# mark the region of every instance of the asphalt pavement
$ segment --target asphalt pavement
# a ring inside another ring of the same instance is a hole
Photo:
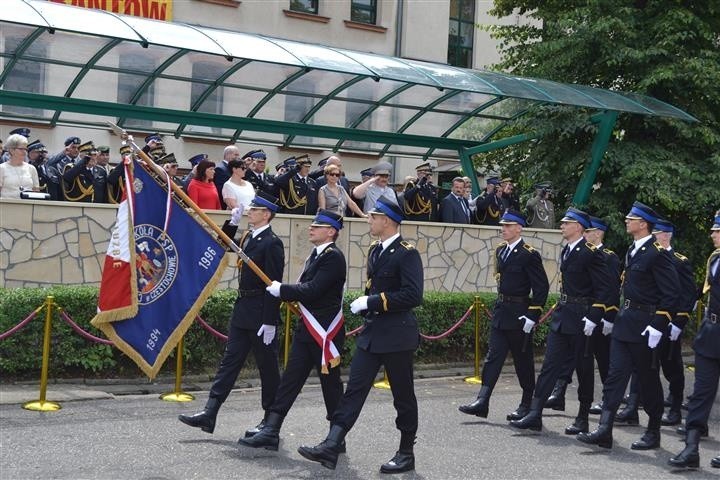
[[[0,479],[197,479],[240,478],[245,479],[380,478],[379,466],[391,458],[398,446],[399,434],[394,425],[395,414],[389,389],[372,389],[358,422],[347,437],[347,455],[342,455],[334,472],[303,458],[296,452],[299,445],[315,445],[325,438],[328,428],[317,379],[311,378],[283,424],[279,451],[255,450],[237,445],[238,437],[262,418],[257,380],[244,379],[221,408],[215,433],[211,435],[178,422],[177,414],[199,412],[207,398],[208,378],[187,379],[182,390],[193,391],[196,400],[184,404],[160,400],[157,393],[173,391],[172,382],[116,382],[51,383],[46,399],[60,402],[62,409],[55,412],[35,412],[22,409],[20,403],[38,398],[37,385],[0,385]],[[419,370],[416,388],[420,412],[415,471],[397,475],[402,478],[444,479],[567,478],[599,479],[720,478],[720,470],[709,467],[710,458],[720,453],[720,403],[717,399],[710,425],[710,437],[701,443],[701,469],[696,471],[671,471],[666,460],[684,447],[673,427],[663,427],[661,449],[643,452],[630,450],[630,444],[642,435],[642,427],[616,427],[613,450],[594,449],[562,433],[573,420],[577,407],[575,384],[568,389],[566,412],[545,410],[543,432],[526,434],[509,427],[504,415],[516,408],[522,394],[510,366],[506,366],[492,398],[488,420],[459,413],[457,407],[474,399],[479,387],[463,382],[463,377],[472,373],[471,367],[456,367]],[[692,372],[688,371],[686,391],[691,390]],[[591,417],[591,429],[597,425],[597,417]],[[645,413],[641,413],[641,424],[648,422]]]

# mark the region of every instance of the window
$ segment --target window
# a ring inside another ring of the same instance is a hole
[[[314,14],[318,14],[318,0],[290,0],[290,10],[295,11],[306,13]]]
[[[286,90],[285,101],[284,120],[288,122],[299,123],[309,112],[314,106],[318,98],[311,95],[315,93],[315,82],[309,77],[304,76],[295,80]],[[301,143],[311,144],[314,142],[313,137],[297,136],[294,142]],[[305,124],[314,124],[312,116]],[[287,140],[288,134],[283,137]]]
[[[474,34],[475,26],[475,0],[451,0],[450,5],[448,50],[448,64],[461,67],[472,68]]]
[[[351,0],[351,20],[355,22],[370,24],[376,24],[377,10],[377,0]]]
[[[3,89],[11,91],[44,94],[46,66],[41,60],[46,57],[46,46],[41,42],[36,41],[31,44],[28,49],[23,52],[23,56],[41,59],[39,61],[18,59],[3,83]],[[40,116],[44,115],[43,109],[10,105],[3,105],[2,109],[5,112],[25,115]],[[11,52],[15,52],[17,48],[24,38],[16,37],[7,37],[5,40],[5,50]],[[9,62],[9,57],[5,57],[5,62]]]
[[[144,83],[148,76],[155,68],[155,63],[152,57],[135,54],[130,55],[122,55],[119,59],[119,68],[122,70],[130,70],[138,73],[128,73],[122,72],[118,74],[118,103],[123,104],[130,104]],[[154,106],[155,86],[153,81],[134,103],[134,105],[143,106]],[[127,119],[125,126],[139,128],[152,128],[152,121],[139,119]]]
[[[192,79],[202,79],[208,81],[214,81],[224,73],[225,69],[221,66],[213,63],[201,62],[197,62],[192,64]],[[223,87],[219,86],[210,93],[199,106],[196,111],[205,113],[218,114],[223,114]],[[191,86],[191,106],[194,106],[199,99],[207,90],[211,86],[206,83],[193,82]],[[192,126],[192,132],[203,131],[209,133],[220,134],[222,129],[218,127],[208,127]]]

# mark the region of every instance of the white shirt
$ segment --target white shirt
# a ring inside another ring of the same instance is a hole
[[[39,181],[36,168],[28,163],[24,163],[19,166],[12,165],[8,162],[0,164],[0,198],[8,198],[19,199],[21,188],[25,190],[33,190],[33,188],[39,189]]]
[[[317,256],[319,256],[327,247],[333,243],[334,242],[326,242],[328,243],[324,243],[315,247],[316,255]]]
[[[572,252],[572,251],[580,242],[580,241],[584,240],[584,237],[580,236],[577,240],[570,244],[568,244],[568,251],[567,249],[568,255]]]
[[[270,225],[269,224],[262,226],[252,230],[252,238],[255,238],[261,233],[265,230],[269,228]]]
[[[504,252],[501,252],[501,256],[506,258],[505,252],[506,251],[508,252],[507,255],[508,257],[517,246],[522,239],[522,237],[521,237],[511,244],[508,244]]]
[[[645,243],[652,238],[652,235],[649,235],[634,241],[634,246],[630,254],[631,257],[634,256]]]
[[[382,243],[383,253],[400,235],[401,234],[397,233],[395,234],[384,241]]]
[[[245,185],[238,185],[229,180],[223,184],[222,191],[222,198],[234,198],[238,204],[242,204],[246,209],[255,196],[255,191],[252,185],[249,181],[245,181]]]

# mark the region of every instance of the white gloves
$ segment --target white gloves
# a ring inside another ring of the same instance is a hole
[[[523,328],[523,332],[527,333],[531,332],[536,322],[535,322],[526,316],[524,315],[517,318],[520,320],[523,320],[524,322]]]
[[[264,344],[267,345],[271,344],[275,336],[276,330],[276,326],[263,324],[257,332],[257,337],[262,335]]]
[[[231,210],[231,214],[230,225],[237,226],[238,226],[242,217],[244,209],[244,206],[240,203],[239,206]]]
[[[611,322],[606,321],[604,318],[601,320],[602,326],[602,334],[605,336],[610,335],[612,332],[614,324]]]
[[[361,311],[368,309],[368,296],[361,296],[354,300],[350,305],[351,312],[355,314],[359,313]]]
[[[587,317],[583,317],[584,327],[583,331],[585,336],[591,336],[597,324],[593,322],[589,319]]]
[[[280,293],[281,283],[277,281],[273,281],[270,285],[266,287],[266,291],[272,295],[273,296],[278,298],[280,297]]]
[[[662,336],[662,333],[651,326],[648,325],[641,335],[648,334],[648,348],[654,349],[659,343]]]
[[[680,336],[682,332],[682,329],[681,329],[671,322],[670,325],[671,329],[670,334],[670,340],[673,341],[677,341]]]

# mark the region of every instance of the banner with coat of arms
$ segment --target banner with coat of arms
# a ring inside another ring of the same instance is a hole
[[[126,197],[119,207],[117,220],[112,232],[103,272],[98,303],[98,313],[91,323],[103,332],[122,351],[136,362],[151,379],[155,377],[166,359],[186,332],[205,301],[220,280],[228,260],[224,246],[203,226],[201,222],[168,192],[167,179],[148,172],[138,162],[133,162],[133,167],[126,172]]]

